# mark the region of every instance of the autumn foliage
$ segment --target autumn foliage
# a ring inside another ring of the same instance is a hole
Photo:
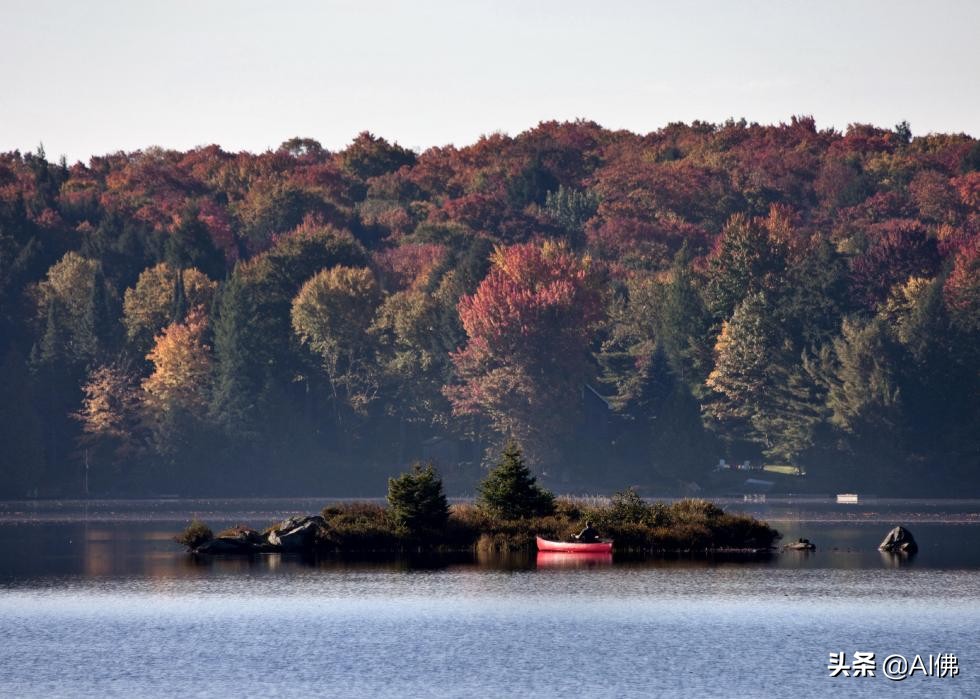
[[[153,147],[92,157],[88,163],[51,162],[43,150],[0,154],[0,401],[0,489],[10,496],[77,491],[79,466],[87,459],[100,492],[165,492],[236,488],[243,492],[289,492],[345,483],[373,493],[397,465],[436,458],[448,484],[472,492],[484,454],[515,438],[535,473],[587,486],[612,477],[682,489],[705,481],[705,469],[720,458],[801,464],[830,487],[975,484],[980,428],[980,142],[966,134],[913,135],[908,124],[822,129],[808,116],[770,126],[740,121],[675,123],[645,134],[608,130],[591,121],[545,122],[518,135],[490,134],[472,143],[414,151],[365,131],[336,153],[300,136],[262,153],[230,152],[212,144],[184,152]]]
[[[548,242],[542,244],[528,243],[499,248],[493,253],[491,269],[474,294],[460,298],[459,313],[468,344],[451,356],[462,382],[446,389],[456,414],[484,414],[500,433],[531,443],[552,439],[574,425],[576,397],[590,373],[588,349],[592,331],[601,318],[603,296],[599,276],[590,258],[575,254],[564,245]]]
[[[197,418],[203,418],[208,407],[211,372],[210,346],[206,343],[207,319],[203,312],[196,308],[184,322],[175,322],[169,325],[157,336],[154,346],[147,356],[154,369],[141,386],[147,395],[146,402],[149,410],[159,416],[181,411]]]

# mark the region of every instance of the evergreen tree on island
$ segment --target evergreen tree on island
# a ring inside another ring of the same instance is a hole
[[[536,484],[536,480],[525,463],[521,449],[516,442],[510,441],[503,451],[501,460],[479,486],[478,506],[486,515],[499,519],[510,520],[550,515],[554,510],[554,495]]]
[[[388,481],[388,501],[392,517],[398,527],[413,535],[441,530],[445,528],[449,515],[449,508],[442,481],[432,464],[423,465],[416,462],[410,471]]]

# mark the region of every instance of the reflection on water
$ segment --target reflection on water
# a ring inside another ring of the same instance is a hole
[[[921,550],[914,556],[881,553],[876,549],[892,523],[772,522],[789,542],[805,536],[817,544],[816,552],[785,550],[754,556],[738,554],[681,554],[653,557],[598,554],[541,553],[537,554],[491,552],[392,556],[303,557],[268,554],[240,557],[194,557],[173,541],[176,527],[152,522],[121,522],[0,525],[0,583],[30,584],[31,580],[69,576],[96,578],[128,576],[149,577],[192,577],[254,573],[285,575],[301,569],[344,569],[357,566],[396,571],[466,568],[515,571],[556,568],[588,569],[610,564],[622,568],[710,568],[728,564],[781,569],[879,569],[886,568],[967,569],[980,570],[980,526],[956,524],[918,524],[912,529]]]
[[[806,522],[769,520],[783,535],[783,541],[794,541],[802,536],[817,544],[816,552],[783,551],[779,554],[777,566],[789,567],[869,568],[910,566],[929,568],[957,568],[980,569],[980,525],[955,523],[920,523],[908,526],[919,545],[919,552],[913,556],[902,554],[883,554],[877,548],[892,527],[903,522],[892,520],[877,522]]]
[[[598,567],[612,565],[613,557],[611,553],[591,553],[545,552],[538,552],[536,556],[536,568],[540,569],[547,568],[585,568],[590,569]]]
[[[601,557],[566,554],[460,554],[377,558],[259,555],[248,557],[194,557],[171,540],[182,520],[46,517],[36,511],[30,522],[0,524],[0,697],[315,696],[394,697],[578,697],[743,697],[980,696],[980,526],[940,518],[912,523],[883,516],[869,521],[769,517],[789,541],[805,536],[818,544],[815,552],[786,551],[750,559],[729,556]],[[963,673],[950,681],[919,677],[896,684],[880,678],[838,680],[827,677],[828,652],[860,650],[878,653],[956,653]],[[921,549],[914,557],[878,553],[877,545],[894,523],[908,524]],[[216,527],[235,522],[263,523],[231,516],[209,520]]]
[[[918,555],[917,553],[899,553],[883,551],[878,551],[884,568],[901,568],[911,566],[915,561]]]

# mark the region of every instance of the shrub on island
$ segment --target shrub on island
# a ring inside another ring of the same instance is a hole
[[[647,503],[631,488],[613,495],[608,505],[584,508],[582,515],[593,522],[603,534],[616,542],[617,550],[658,551],[682,551],[716,549],[747,549],[758,550],[770,548],[780,535],[766,523],[748,516],[728,513],[709,501],[698,499],[684,499],[668,505],[661,502]]]
[[[325,522],[316,539],[316,548],[321,551],[334,552],[350,551],[355,552],[373,552],[398,551],[403,545],[402,539],[388,509],[376,503],[352,502],[325,507],[321,512]]]
[[[184,545],[193,550],[211,541],[214,537],[212,530],[206,524],[195,518],[188,525],[182,532],[173,538],[178,543]]]

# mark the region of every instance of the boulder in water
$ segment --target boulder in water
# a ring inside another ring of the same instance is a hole
[[[291,517],[275,526],[269,531],[268,542],[284,551],[299,551],[311,548],[317,531],[325,525],[325,520],[319,515],[312,516],[301,516]]]
[[[902,526],[895,526],[887,535],[878,547],[880,551],[895,553],[905,553],[910,554],[914,553],[918,550],[918,546],[910,532]]]
[[[808,539],[800,538],[796,541],[788,544],[784,546],[784,549],[790,550],[807,551],[814,551],[817,547]]]

